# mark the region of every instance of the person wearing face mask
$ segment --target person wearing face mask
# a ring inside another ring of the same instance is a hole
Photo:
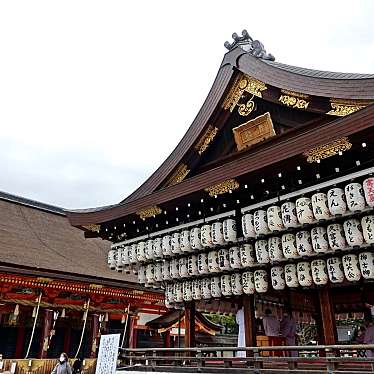
[[[70,365],[68,361],[68,357],[66,353],[61,353],[59,360],[59,361],[51,373],[52,374],[72,374],[72,370]]]

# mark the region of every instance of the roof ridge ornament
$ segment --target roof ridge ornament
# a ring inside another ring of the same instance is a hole
[[[258,40],[253,40],[251,36],[248,33],[245,29],[242,32],[242,36],[240,36],[236,33],[232,33],[233,42],[225,41],[224,46],[230,51],[238,46],[246,52],[258,58],[266,60],[274,61],[275,57],[271,54],[266,52],[262,43]]]

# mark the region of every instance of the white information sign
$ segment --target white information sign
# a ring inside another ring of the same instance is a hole
[[[116,369],[118,353],[120,338],[120,334],[111,334],[109,335],[101,335],[100,342],[98,357],[97,361],[96,374],[116,374]]]

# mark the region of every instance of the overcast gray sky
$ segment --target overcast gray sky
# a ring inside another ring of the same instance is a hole
[[[83,1],[75,0],[17,1],[0,1],[0,171],[0,190],[69,208],[93,207],[117,202],[131,192],[158,167],[176,145],[196,115],[210,88],[225,52],[223,42],[231,39],[231,34],[246,28],[251,36],[263,42],[267,51],[273,54],[277,61],[310,68],[348,72],[374,73],[374,1],[369,1],[227,1],[151,1]]]

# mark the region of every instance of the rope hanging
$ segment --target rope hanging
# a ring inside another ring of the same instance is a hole
[[[124,347],[125,337],[127,329],[128,322],[129,318],[130,306],[132,304],[129,304],[127,310],[127,312],[125,324],[122,338],[121,347],[122,348]]]
[[[88,314],[90,303],[90,298],[88,298],[87,307],[84,313],[84,322],[80,339],[79,345],[76,353],[74,357],[75,359],[77,358],[80,351],[83,340],[84,335],[85,331],[85,329],[87,321]]]
[[[36,325],[39,313],[40,305],[42,296],[42,292],[40,292],[40,294],[37,300],[37,305],[36,312],[33,325],[32,331],[28,347],[27,352],[25,356],[25,359],[27,359],[30,352],[31,347],[33,338],[34,336]]]

